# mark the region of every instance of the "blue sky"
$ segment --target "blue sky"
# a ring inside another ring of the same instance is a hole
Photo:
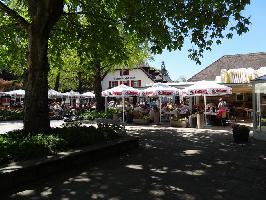
[[[201,60],[201,65],[199,65],[189,59],[187,49],[191,46],[189,42],[184,44],[184,48],[180,51],[175,51],[171,52],[165,51],[160,55],[154,55],[154,61],[149,61],[150,65],[154,67],[159,68],[162,61],[164,61],[167,69],[172,79],[172,80],[176,80],[180,76],[184,76],[187,78],[189,78],[212,63],[217,60],[224,55],[230,55],[247,53],[266,52],[266,0],[251,0],[251,4],[247,6],[244,12],[246,17],[250,15],[252,24],[249,27],[249,32],[240,36],[235,34],[232,40],[224,39],[221,45],[216,45],[212,46],[212,51],[205,52],[204,56]]]

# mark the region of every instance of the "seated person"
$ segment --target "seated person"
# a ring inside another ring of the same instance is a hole
[[[222,118],[224,118],[224,112],[226,114],[226,110],[223,106],[223,108],[220,108],[217,112],[217,117]],[[227,115],[225,115],[225,116],[226,116]]]
[[[190,113],[190,111],[189,106],[188,106],[184,104],[182,104],[179,108],[180,112],[179,110],[179,113],[181,117],[187,117]]]

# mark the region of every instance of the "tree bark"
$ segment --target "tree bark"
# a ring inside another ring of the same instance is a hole
[[[105,110],[104,99],[101,95],[102,89],[101,81],[102,79],[101,72],[100,63],[96,63],[94,66],[95,70],[94,81],[94,90],[96,102],[96,111],[103,111]]]
[[[58,91],[60,86],[60,70],[57,74],[55,82],[54,90]]]
[[[28,79],[26,87],[25,101],[24,112],[25,110],[24,121],[24,128],[26,133],[36,134],[40,132],[44,133],[50,131],[50,123],[48,111],[48,73],[49,69],[48,56],[48,41],[51,29],[59,19],[63,11],[63,0],[29,0],[29,13],[31,17],[32,22],[28,30],[29,38],[29,46],[28,69]]]
[[[78,84],[77,90],[80,94],[82,91],[83,87],[82,76],[82,72],[78,72],[77,74]]]

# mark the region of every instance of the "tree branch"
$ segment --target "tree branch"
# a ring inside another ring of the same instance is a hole
[[[0,2],[0,11],[2,11],[11,17],[18,22],[20,26],[24,27],[25,29],[29,29],[28,28],[30,24],[29,22],[24,19],[26,18],[24,18],[20,15],[14,10],[11,9],[1,1]]]

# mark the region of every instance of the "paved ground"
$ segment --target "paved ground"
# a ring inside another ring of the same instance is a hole
[[[156,200],[167,199],[179,200],[177,199],[196,200],[203,199],[250,200],[265,199],[266,195],[266,142],[252,140],[248,145],[237,145],[232,143],[231,134],[225,130],[209,130],[183,129],[152,127],[143,127],[140,131],[135,127],[131,127],[131,132],[140,136],[141,147],[128,154],[111,158],[98,162],[82,166],[71,171],[61,173],[41,180],[24,187],[12,191],[7,195],[2,194],[0,199],[44,199],[69,200],[75,199],[79,200],[88,199],[133,200],[137,199],[142,200]]]
[[[23,127],[23,123],[20,119],[20,121],[4,121],[0,122],[0,134],[3,134],[10,131],[18,129],[22,129]],[[50,123],[51,127],[59,127],[63,124],[63,120],[51,120]]]

